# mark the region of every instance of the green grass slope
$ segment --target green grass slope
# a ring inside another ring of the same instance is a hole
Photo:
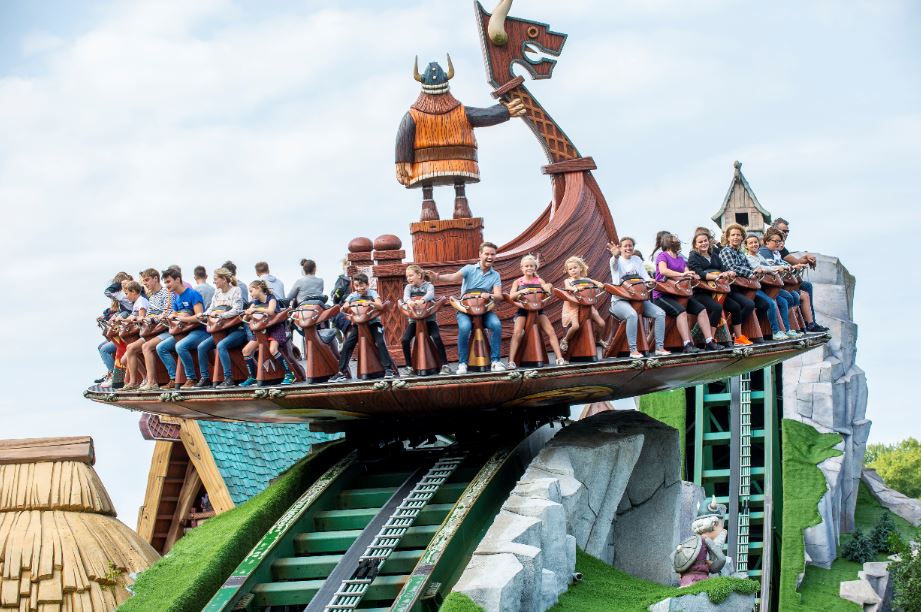
[[[181,538],[167,555],[141,574],[131,588],[135,594],[117,609],[126,612],[181,612],[201,610],[215,592],[262,536],[300,495],[311,480],[317,477],[310,461],[315,455],[311,454],[293,466],[265,490],[234,509],[210,519]]]
[[[778,599],[780,610],[817,609],[811,606],[805,606],[796,588],[797,576],[804,571],[805,555],[803,532],[805,528],[818,524],[821,520],[817,507],[820,500],[827,490],[826,479],[817,465],[826,459],[842,454],[833,448],[842,441],[841,435],[833,433],[822,434],[809,425],[789,419],[782,419],[782,471],[784,488],[783,492],[781,573]]]
[[[712,602],[719,603],[733,592],[754,593],[759,589],[758,583],[752,580],[722,577],[715,577],[684,588],[667,586],[633,577],[578,549],[576,569],[583,574],[583,581],[572,585],[551,610],[570,612],[597,612],[601,610],[634,611],[645,611],[650,605],[669,597],[707,592]]]
[[[639,410],[644,413],[678,430],[679,434],[682,469],[684,474],[685,456],[686,418],[686,397],[684,388],[667,391],[663,391],[644,395],[640,397]]]

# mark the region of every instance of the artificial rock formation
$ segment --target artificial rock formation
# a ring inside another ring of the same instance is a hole
[[[832,339],[829,343],[783,363],[784,417],[807,423],[822,432],[837,432],[843,437],[842,456],[830,458],[818,465],[826,477],[829,489],[818,505],[822,523],[804,531],[806,553],[814,565],[829,568],[836,555],[839,532],[852,530],[858,489],[871,422],[866,419],[867,387],[865,373],[856,364],[857,325],[853,320],[853,302],[855,279],[837,258],[817,255],[817,268],[808,272],[807,279],[813,283],[818,322],[830,328]]]
[[[126,588],[132,581],[130,575],[146,568],[160,556],[135,533],[115,518],[116,513],[105,489],[92,467],[94,460],[92,438],[82,437],[0,441],[0,609],[33,610],[112,610],[131,595]]]
[[[691,595],[684,595],[668,598],[653,605],[647,609],[652,612],[749,612],[755,608],[755,594],[749,594],[731,593],[726,599],[719,603],[711,602],[707,593],[700,593]]]
[[[874,469],[865,468],[862,473],[862,480],[869,490],[871,494],[882,505],[916,527],[921,526],[921,500],[907,496],[886,486],[884,482]]]
[[[575,546],[633,575],[665,584],[676,583],[669,556],[683,531],[675,520],[684,493],[679,477],[680,463],[677,431],[637,411],[605,411],[575,423],[557,434],[530,464],[477,549],[454,590],[464,593],[486,610],[543,611],[552,606],[567,588],[575,568]]]

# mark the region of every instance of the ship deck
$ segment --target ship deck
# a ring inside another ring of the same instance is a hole
[[[722,379],[778,363],[830,341],[830,335],[826,334],[809,334],[804,338],[688,355],[680,353],[662,357],[601,359],[597,361],[531,369],[524,367],[510,371],[324,383],[221,389],[194,389],[120,392],[93,386],[83,393],[89,399],[125,409],[192,419],[223,419],[254,422],[309,422],[326,431],[346,430],[349,422],[373,420],[385,421],[390,425],[431,421],[462,421],[479,412],[522,413],[553,406],[566,406],[631,397],[656,391],[684,387]]]

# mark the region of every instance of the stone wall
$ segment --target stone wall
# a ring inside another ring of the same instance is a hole
[[[492,524],[455,587],[487,610],[546,611],[567,588],[575,568],[575,546],[634,576],[668,585],[677,583],[669,555],[688,527],[675,519],[687,513],[684,507],[696,502],[700,492],[681,483],[678,431],[636,411],[606,411],[575,423],[557,434],[535,457]]]
[[[783,383],[784,417],[802,421],[823,432],[835,431],[843,436],[842,456],[829,459],[819,465],[828,482],[829,490],[818,505],[823,522],[805,531],[806,553],[812,564],[828,568],[836,557],[839,532],[853,529],[856,500],[871,423],[866,419],[867,387],[865,373],[856,364],[857,325],[853,320],[853,302],[855,279],[837,258],[819,255],[816,269],[807,272],[807,279],[813,283],[818,323],[830,328],[832,339],[828,344],[786,361],[783,366]]]

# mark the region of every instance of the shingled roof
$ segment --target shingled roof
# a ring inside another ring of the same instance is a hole
[[[312,445],[328,441],[337,437],[327,434],[311,432],[306,424],[237,423],[209,421],[200,421],[199,426],[234,503],[238,505],[265,489],[273,479],[307,454]]]
[[[740,161],[735,161],[733,165],[733,178],[722,204],[717,212],[710,218],[722,228],[721,219],[734,196],[740,198],[746,207],[752,207],[762,214],[765,226],[770,225],[772,218],[771,213],[762,206],[741,170],[742,164]]]

